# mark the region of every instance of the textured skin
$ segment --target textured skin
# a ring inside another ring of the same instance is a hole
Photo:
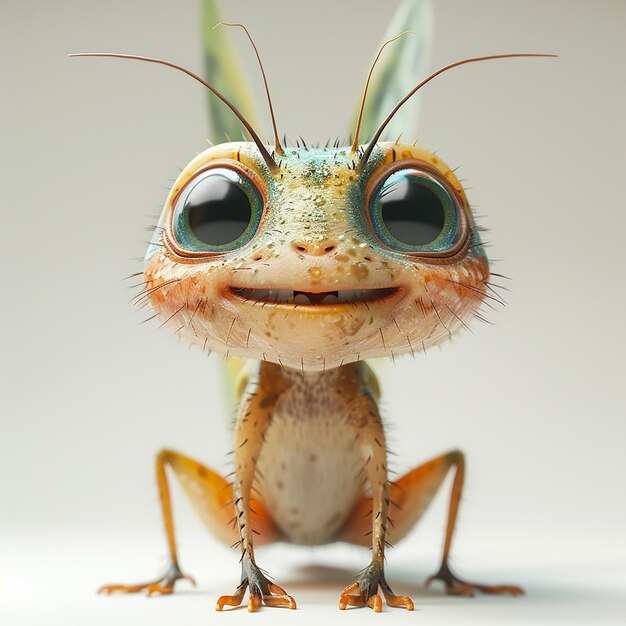
[[[240,605],[249,588],[248,610],[254,611],[262,604],[295,608],[295,601],[257,566],[253,544],[281,540],[310,546],[340,540],[371,547],[371,562],[340,595],[339,608],[364,605],[380,612],[384,598],[389,606],[413,609],[411,598],[394,595],[384,577],[385,541],[402,538],[418,520],[451,468],[455,469],[442,563],[436,575],[450,593],[470,595],[476,590],[492,593],[522,593],[518,587],[477,585],[461,581],[449,570],[448,557],[463,483],[464,459],[456,450],[414,469],[392,485],[388,479],[385,434],[377,404],[380,392],[375,375],[363,359],[415,353],[446,340],[473,317],[488,294],[489,267],[463,189],[452,171],[436,156],[419,147],[381,142],[363,168],[350,148],[287,149],[271,173],[253,143],[227,143],[209,149],[194,159],[175,181],[147,254],[144,271],[145,289],[137,301],[151,304],[159,320],[187,343],[231,357],[231,371],[240,375],[232,389],[237,400],[232,483],[192,459],[171,451],[162,451],[157,460],[157,475],[171,561],[167,575],[143,585],[106,585],[102,591],[146,591],[171,594],[176,581],[185,577],[178,563],[166,465],[174,471],[207,527],[225,542],[234,538],[241,551],[241,582],[233,594],[219,597],[216,609]],[[368,216],[368,200],[381,179],[403,167],[416,167],[440,181],[454,197],[461,225],[451,250],[440,256],[401,253],[380,242]],[[260,227],[250,241],[234,251],[216,253],[182,250],[173,235],[172,214],[180,192],[197,173],[214,166],[237,168],[256,184],[264,203]]]
[[[258,463],[258,488],[268,509],[282,532],[282,538],[290,543],[315,545],[328,543],[335,540],[347,517],[363,494],[364,484],[359,455],[354,443],[354,433],[346,425],[346,412],[339,388],[341,372],[337,369],[326,372],[304,373],[292,370],[285,373],[291,384],[277,404]]]
[[[443,262],[417,259],[389,250],[378,243],[365,216],[364,206],[368,190],[378,175],[397,162],[428,164],[453,186],[471,224],[472,220],[463,189],[451,170],[437,157],[421,148],[400,144],[381,144],[362,174],[353,168],[357,158],[348,148],[288,149],[277,174],[271,175],[252,144],[236,143],[219,145],[200,154],[179,174],[166,203],[154,244],[148,253],[144,272],[146,295],[162,323],[174,330],[181,338],[206,350],[273,362],[304,371],[317,371],[368,358],[390,356],[420,351],[449,338],[478,309],[485,295],[489,272],[486,258],[474,229],[472,245],[463,255]],[[170,229],[171,210],[180,189],[198,171],[219,161],[243,168],[266,195],[268,207],[257,235],[241,249],[207,258],[194,259],[177,255]],[[399,288],[392,297],[373,302],[320,307],[241,300],[228,288],[287,289],[316,292],[351,289]]]

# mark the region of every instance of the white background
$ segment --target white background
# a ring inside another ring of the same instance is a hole
[[[1,237],[3,357],[0,450],[0,620],[1,624],[230,623],[246,615],[245,610],[217,616],[211,610],[218,594],[230,593],[238,581],[237,555],[206,535],[177,491],[175,501],[182,566],[199,579],[199,589],[170,598],[96,597],[99,583],[152,577],[164,563],[165,545],[153,476],[153,456],[161,446],[177,448],[221,471],[229,445],[227,410],[220,395],[219,360],[186,349],[127,305],[132,294],[121,278],[140,269],[147,232],[179,167],[206,146],[206,96],[196,83],[165,69],[133,63],[65,58],[68,52],[87,50],[127,51],[165,57],[202,71],[197,0],[28,3],[2,0],[0,21],[2,226]],[[519,51],[560,53],[560,60],[515,60],[465,67],[438,79],[424,90],[420,142],[460,170],[489,234],[494,270],[513,277],[508,307],[439,351],[385,368],[384,407],[399,472],[447,449],[460,446],[468,455],[468,477],[452,559],[462,573],[493,582],[515,582],[528,588],[526,598],[455,599],[421,589],[422,580],[435,569],[442,541],[447,494],[442,494],[417,530],[388,554],[388,577],[399,592],[413,594],[419,612],[390,611],[379,619],[444,623],[625,623],[626,611],[624,356],[624,190],[626,10],[625,2],[437,1],[434,67],[468,56]],[[281,131],[313,141],[344,136],[368,66],[396,3],[318,1],[311,3],[229,1],[224,19],[246,21],[265,60]],[[340,546],[316,550],[278,546],[259,551],[259,562],[296,596],[301,612],[262,610],[260,620],[374,620],[368,611],[337,612],[338,592],[367,561],[367,552]],[[254,61],[243,39],[231,33],[260,95]]]

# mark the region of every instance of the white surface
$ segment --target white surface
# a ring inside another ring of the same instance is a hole
[[[624,552],[609,559],[598,558],[598,549],[607,538],[589,546],[571,544],[572,556],[563,558],[564,540],[544,546],[526,536],[511,550],[502,536],[495,540],[477,542],[471,550],[464,549],[460,570],[483,582],[516,582],[524,585],[528,595],[519,598],[478,596],[472,599],[448,597],[437,587],[426,592],[421,583],[437,564],[435,551],[416,550],[416,559],[400,545],[388,555],[388,578],[396,593],[410,594],[415,602],[415,613],[384,607],[384,616],[375,615],[368,609],[352,609],[340,613],[337,606],[340,591],[366,562],[367,551],[345,546],[312,550],[279,545],[259,550],[259,561],[298,602],[298,615],[286,609],[262,608],[256,617],[264,623],[372,623],[467,624],[625,624],[626,616]],[[20,537],[3,555],[5,577],[2,599],[2,626],[28,626],[40,623],[73,625],[151,624],[157,626],[183,622],[187,625],[249,623],[246,607],[218,614],[214,612],[215,600],[223,593],[232,593],[238,582],[237,559],[231,550],[195,535],[183,542],[182,564],[199,580],[197,589],[183,582],[174,596],[146,598],[140,595],[97,596],[94,591],[102,582],[136,582],[153,576],[163,568],[164,560],[157,560],[158,546],[148,546],[139,534],[133,542],[82,536],[62,536]]]
[[[219,390],[218,362],[187,351],[129,307],[130,294],[120,278],[139,270],[151,214],[159,211],[169,179],[206,143],[205,95],[196,84],[163,68],[101,60],[67,60],[68,52],[98,49],[132,51],[170,58],[196,70],[202,67],[197,1],[64,1],[33,4],[2,0],[0,21],[2,228],[2,357],[0,434],[0,624],[212,623],[242,619],[243,611],[216,616],[212,610],[216,596],[230,591],[238,578],[236,556],[197,536],[188,508],[178,498],[176,512],[184,566],[200,579],[200,591],[162,599],[95,597],[92,590],[106,580],[143,578],[163,565],[164,545],[152,469],[155,451],[165,445],[187,452],[221,471],[230,445]],[[468,180],[469,196],[489,228],[494,269],[514,277],[506,310],[489,315],[496,326],[481,326],[421,360],[406,359],[386,369],[383,407],[399,473],[445,450],[460,446],[468,455],[468,478],[454,554],[462,573],[497,581],[502,577],[527,586],[526,598],[450,599],[416,592],[417,612],[390,611],[383,619],[437,623],[624,623],[626,429],[624,383],[626,291],[623,287],[625,215],[623,194],[626,96],[626,2],[438,0],[433,68],[466,56],[515,51],[557,51],[561,59],[504,61],[461,68],[429,85],[423,95],[422,145],[437,151]],[[345,134],[370,61],[395,3],[319,0],[315,2],[230,2],[224,19],[247,22],[263,55],[282,132],[314,141]],[[258,619],[374,620],[366,611],[336,612],[337,593],[365,563],[366,553],[290,551],[288,560],[280,546],[260,562],[295,594],[302,610],[297,614],[265,610]],[[442,493],[419,529],[389,555],[390,578],[410,590],[434,569],[442,538],[446,493]],[[292,584],[311,557],[319,565],[346,569],[309,571],[311,582]],[[243,37],[237,43],[252,77],[258,73]]]

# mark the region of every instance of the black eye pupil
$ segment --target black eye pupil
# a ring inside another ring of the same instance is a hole
[[[441,233],[445,223],[445,209],[439,196],[431,189],[418,179],[411,176],[405,176],[391,182],[387,188],[383,188],[379,198],[381,217],[384,224],[391,235],[400,242],[414,246],[426,245],[434,241]]]
[[[250,200],[242,188],[234,182],[218,174],[214,174],[203,179],[190,191],[185,201],[184,209],[190,229],[196,239],[203,243],[215,246],[224,245],[234,242],[244,233],[252,219],[252,209]]]

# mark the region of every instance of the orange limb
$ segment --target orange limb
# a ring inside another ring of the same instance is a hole
[[[260,583],[259,591],[250,593],[247,607],[249,612],[254,612],[263,604],[270,607],[286,607],[290,609],[297,609],[295,600],[290,596],[279,586],[266,580]],[[216,605],[216,611],[222,611],[225,606],[240,606],[249,583],[247,580],[241,583],[234,595],[224,595],[219,598]]]
[[[108,584],[101,587],[97,592],[109,594],[118,591],[129,593],[144,591],[149,595],[156,594],[166,595],[173,593],[175,584],[179,580],[187,580],[195,585],[195,580],[181,572],[178,562],[170,489],[166,471],[167,466],[173,471],[202,521],[217,538],[230,545],[238,537],[235,527],[232,523],[234,513],[232,487],[225,479],[210,469],[191,458],[170,450],[162,450],[156,457],[156,476],[169,552],[170,564],[164,575],[152,581],[136,584]],[[259,543],[266,543],[276,540],[278,531],[262,502],[254,499],[255,526],[259,535]]]
[[[240,403],[235,432],[235,475],[232,491],[238,543],[241,549],[241,582],[234,595],[223,595],[217,600],[216,610],[220,611],[226,606],[239,606],[243,600],[246,589],[249,588],[248,611],[255,612],[262,603],[270,607],[281,607],[296,608],[296,601],[280,587],[269,580],[256,564],[254,552],[254,536],[258,531],[256,519],[253,530],[251,515],[254,509],[251,505],[252,497],[252,488],[258,459],[265,441],[265,434],[271,422],[276,403],[286,388],[286,384],[280,367],[269,363],[263,363],[260,369],[258,382],[252,383]]]
[[[194,578],[182,573],[176,562],[172,562],[163,576],[149,582],[134,584],[109,584],[101,586],[96,593],[110,594],[114,592],[135,593],[145,590],[148,597],[154,594],[167,595],[173,593],[175,583],[179,580],[186,580],[196,587],[196,582]]]
[[[361,589],[361,582],[354,582],[346,587],[341,594],[339,604],[339,609],[343,610],[350,606],[362,607],[367,606],[377,612],[382,612],[382,597],[377,593],[372,594],[368,598],[367,589]],[[414,611],[414,604],[410,597],[406,596],[398,596],[393,593],[382,576],[378,581],[378,585],[381,587],[386,602],[389,607],[398,608],[405,608],[410,611]]]
[[[340,595],[339,608],[343,610],[349,606],[367,606],[377,612],[382,612],[383,601],[377,590],[382,589],[389,607],[402,607],[413,611],[414,605],[410,598],[393,594],[385,579],[384,570],[384,551],[389,533],[389,512],[391,496],[387,470],[387,454],[384,431],[374,395],[361,385],[351,385],[352,389],[356,388],[360,390],[355,394],[345,394],[345,408],[349,423],[356,433],[355,443],[360,453],[366,478],[371,487],[372,497],[368,501],[369,507],[361,521],[366,520],[368,531],[361,534],[370,536],[372,557],[370,565],[359,574],[357,581],[347,586]],[[350,373],[344,376],[345,383],[350,387]]]
[[[434,459],[416,468],[390,485],[390,495],[392,510],[390,517],[391,525],[388,533],[389,541],[394,543],[403,538],[411,529],[428,507],[451,468],[455,468],[449,508],[441,566],[437,573],[427,580],[427,586],[436,579],[444,582],[448,594],[455,595],[472,596],[477,591],[494,594],[508,593],[512,595],[519,595],[524,592],[520,587],[509,585],[486,585],[462,581],[451,572],[448,562],[465,475],[465,461],[462,453],[455,450]],[[364,497],[356,506],[343,528],[339,539],[359,545],[367,545],[367,538],[363,536],[368,532],[371,523],[368,518],[372,510],[372,500]]]

